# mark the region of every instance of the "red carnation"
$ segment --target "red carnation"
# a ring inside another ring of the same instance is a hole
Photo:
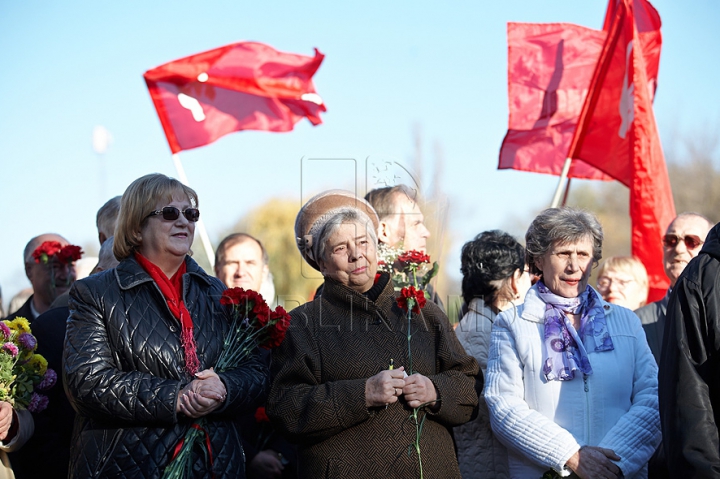
[[[260,423],[263,422],[269,422],[269,418],[266,413],[265,407],[258,407],[254,415],[256,422]]]
[[[45,241],[39,246],[35,249],[32,255],[36,263],[48,263],[51,258],[59,252],[61,251],[62,247],[61,243],[57,241]]]
[[[398,256],[398,261],[410,265],[417,265],[430,262],[430,256],[423,253],[415,250],[410,250],[412,251],[407,251]]]
[[[65,264],[69,264],[79,260],[84,252],[82,251],[81,247],[74,245],[65,245],[57,254],[58,261]]]
[[[259,294],[259,300],[256,300],[253,307],[252,312],[255,316],[258,322],[259,327],[263,327],[268,324],[271,314],[271,310],[265,302]]]
[[[245,289],[234,287],[236,288],[229,288],[224,291],[220,300],[221,304],[228,306],[240,304],[245,296]]]
[[[426,299],[423,291],[412,286],[401,289],[401,295],[395,300],[400,308],[407,312],[410,305],[413,312],[417,314],[421,312],[419,311],[426,305]]]
[[[260,346],[266,349],[272,349],[278,347],[284,339],[290,324],[290,316],[280,305],[274,311],[270,312],[269,320],[271,325],[268,329],[269,337],[267,341]]]
[[[232,306],[238,309],[240,313],[249,319],[251,323],[254,318],[258,321],[254,326],[259,328],[263,327],[267,324],[270,314],[270,310],[262,296],[258,293],[252,290],[247,290],[235,287],[236,288],[229,288],[224,291],[220,301],[221,305]]]

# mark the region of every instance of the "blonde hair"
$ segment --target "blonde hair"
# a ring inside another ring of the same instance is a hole
[[[643,292],[643,298],[640,304],[641,307],[646,304],[649,291],[649,285],[647,272],[642,262],[633,256],[614,256],[608,258],[599,268],[597,276],[599,279],[607,271],[616,271],[630,275],[638,284]]]
[[[141,244],[140,234],[142,226],[151,212],[155,210],[158,201],[163,200],[168,203],[172,202],[174,195],[179,194],[185,195],[193,207],[198,207],[198,198],[195,191],[177,180],[158,173],[143,176],[130,184],[122,196],[114,239],[113,252],[116,258],[121,261],[129,257],[138,249]]]

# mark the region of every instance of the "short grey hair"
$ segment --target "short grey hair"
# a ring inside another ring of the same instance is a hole
[[[98,233],[103,233],[106,238],[114,236],[117,219],[119,215],[122,196],[116,196],[107,201],[98,211],[96,215],[96,224]]]
[[[418,193],[402,183],[392,187],[386,187],[374,189],[366,194],[365,200],[372,205],[381,221],[389,216],[401,213],[396,205],[397,197],[403,196],[414,203],[418,200]]]
[[[586,237],[592,238],[593,247],[593,266],[597,265],[602,256],[603,231],[598,219],[590,212],[570,207],[549,208],[540,213],[532,222],[526,234],[526,259],[532,273],[541,274],[535,263],[549,251],[555,243],[563,244],[574,243]]]
[[[116,267],[120,263],[115,257],[113,251],[114,240],[114,236],[111,236],[103,243],[100,249],[99,256],[98,264],[96,268],[101,271],[105,271]]]
[[[326,257],[327,251],[327,243],[331,237],[343,223],[360,223],[366,225],[367,233],[374,246],[378,244],[377,233],[371,220],[365,213],[357,209],[348,207],[339,209],[335,212],[326,220],[317,234],[313,234],[313,253],[315,258],[325,261],[329,258]]]

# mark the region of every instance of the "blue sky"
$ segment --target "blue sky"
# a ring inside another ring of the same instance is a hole
[[[313,127],[305,120],[291,133],[241,132],[223,138],[211,145],[180,154],[191,185],[199,192],[202,213],[212,241],[248,211],[277,195],[296,200],[325,188],[350,186],[354,180],[364,195],[366,157],[407,163],[414,151],[413,128],[422,129],[425,184],[428,188],[435,143],[442,146],[445,165],[440,184],[452,205],[449,216],[454,242],[446,264],[456,275],[460,245],[480,231],[504,226],[509,218],[522,217],[549,204],[557,179],[548,176],[496,169],[498,151],[507,126],[506,22],[569,22],[600,29],[607,3],[603,0],[508,0],[504,2],[304,2],[203,2],[49,2],[0,0],[0,196],[6,208],[5,231],[0,237],[0,282],[5,300],[28,283],[22,269],[22,249],[31,236],[50,231],[60,233],[77,245],[95,244],[95,213],[105,200],[121,193],[135,178],[154,171],[176,176],[168,147],[142,78],[143,71],[178,58],[241,40],[262,41],[280,50],[311,55],[315,46],[327,56],[315,77],[316,88],[328,107],[323,126]],[[720,7],[712,0],[686,2],[655,0],[663,22],[663,47],[655,109],[662,140],[718,126],[719,101],[717,53],[720,49]],[[91,137],[94,126],[103,125],[113,135],[113,143],[101,159],[92,150]],[[301,158],[357,159],[357,179],[347,162],[328,162],[326,167],[306,171],[301,183]]]

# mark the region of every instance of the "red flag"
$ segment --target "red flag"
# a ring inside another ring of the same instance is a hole
[[[618,4],[621,0],[609,0],[603,32],[570,24],[508,24],[508,51],[509,128],[501,148],[498,169],[510,168],[559,176],[566,158],[579,115],[605,39]],[[635,12],[634,18],[639,32],[652,99],[656,88],[661,45],[660,22],[659,14],[647,0],[633,0]],[[611,180],[610,176],[581,161],[572,161],[568,177],[573,178]]]
[[[578,119],[606,33],[575,25],[558,23],[552,24],[508,23],[508,72],[509,128],[501,147],[498,169],[512,169],[560,175],[577,123]],[[609,176],[580,161],[573,161],[568,177],[589,179],[612,180]]]
[[[656,90],[659,65],[660,52],[662,43],[662,39],[660,30],[662,24],[658,11],[646,0],[633,0],[632,4],[633,8],[633,18],[639,34],[642,51],[646,64],[646,70],[651,93],[651,99],[654,99],[654,95]],[[619,4],[623,0],[609,0],[603,27],[603,31],[609,31],[617,8]]]
[[[280,52],[267,45],[255,42],[241,42],[182,58],[145,72],[144,77],[170,146],[173,153],[209,144],[231,132],[248,129],[281,132],[292,130],[296,123],[305,116],[314,126],[321,123],[320,112],[326,110],[321,98],[317,95],[312,80],[324,57],[316,48],[314,57]]]
[[[648,64],[642,51],[643,43],[633,17],[633,9],[630,5],[631,0],[620,0],[614,10],[614,15],[580,117],[569,155],[582,160],[605,172],[630,188],[630,213],[632,221],[632,253],[642,261],[647,270],[650,283],[649,301],[657,300],[665,294],[669,283],[662,266],[661,236],[675,215],[672,193],[661,145],[652,109],[652,83],[648,77]]]

